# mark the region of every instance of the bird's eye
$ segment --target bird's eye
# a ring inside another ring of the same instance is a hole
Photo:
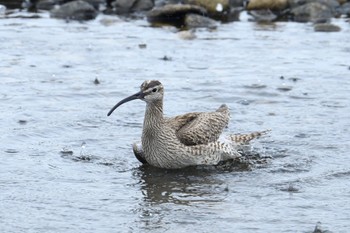
[[[152,89],[152,92],[157,92],[157,88],[153,88],[155,89]]]

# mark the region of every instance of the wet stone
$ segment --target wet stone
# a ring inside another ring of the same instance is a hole
[[[172,61],[172,58],[165,55],[164,57],[160,58],[160,60],[167,61]]]
[[[22,6],[23,0],[1,0],[0,3],[0,5],[3,5],[7,7],[5,8],[11,9],[22,8]]]
[[[28,123],[28,121],[26,120],[20,120],[17,122],[21,125],[24,125]]]
[[[96,77],[93,83],[96,85],[99,85],[100,83],[99,79],[97,78]]]
[[[267,87],[268,86],[264,84],[260,84],[256,83],[257,84],[245,85],[244,86],[245,88],[250,89],[263,89]]]
[[[292,90],[292,88],[294,87],[290,86],[282,85],[284,86],[277,87],[277,90],[285,92]]]
[[[65,4],[69,2],[72,2],[72,0],[42,0],[34,1],[32,0],[33,4],[36,3],[34,7],[38,10],[47,10],[49,11],[53,9],[57,6]],[[103,0],[81,0],[90,4],[91,4],[97,11],[101,5],[105,4],[105,1]]]
[[[94,7],[90,4],[84,1],[80,0],[77,1],[69,2],[63,5],[56,9],[51,10],[50,15],[52,18],[56,18],[70,20],[79,20],[77,21],[90,20],[96,18],[97,14],[97,12]]]
[[[65,148],[60,151],[61,156],[66,157],[64,156],[69,156],[73,155],[73,151]]]
[[[49,11],[53,9],[58,3],[58,1],[56,0],[41,0],[39,1],[38,1],[36,5],[36,9],[41,10],[47,10]]]
[[[300,190],[291,184],[289,184],[287,188],[281,188],[281,192],[282,191],[293,193],[300,192]]]
[[[339,9],[339,13],[343,15],[347,15],[345,16],[350,17],[350,2],[346,2],[348,3],[345,3],[342,5],[341,6]]]
[[[322,4],[318,2],[312,2],[307,4],[299,6],[293,9],[292,10],[291,12],[296,22],[306,22],[323,23],[327,22],[333,16],[331,8],[324,4]]]
[[[7,149],[6,148],[5,153],[12,154],[19,153],[19,151],[15,149]]]
[[[271,10],[267,9],[268,10],[254,10],[249,12],[249,13],[252,17],[253,15],[254,21],[259,22],[271,22],[277,19],[277,15],[274,14]]]
[[[333,24],[327,23],[323,23],[321,24],[315,24],[314,27],[314,31],[319,32],[337,32],[341,31],[341,28],[338,26]]]
[[[184,23],[186,28],[209,28],[213,29],[217,27],[217,22],[207,17],[196,14],[189,13],[191,14],[186,14],[185,19],[185,23]]]
[[[206,14],[206,10],[203,8],[198,6],[182,4],[175,4],[173,5],[167,5],[162,7],[158,7],[151,10],[147,15],[147,20],[152,24],[155,26],[170,25],[172,25],[181,28],[185,26],[185,17],[186,15],[191,13],[195,14],[204,15]]]
[[[133,12],[147,11],[153,8],[154,4],[152,0],[116,0],[111,3],[111,5],[116,14],[125,14]]]

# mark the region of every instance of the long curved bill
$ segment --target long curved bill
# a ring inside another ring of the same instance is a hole
[[[141,99],[145,96],[144,95],[141,91],[128,97],[124,99],[119,102],[108,112],[107,116],[110,116],[116,108],[117,108],[121,105],[127,102],[137,99]]]

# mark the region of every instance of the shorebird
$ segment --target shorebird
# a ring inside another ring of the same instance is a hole
[[[163,117],[163,104],[164,88],[160,81],[154,80],[144,81],[140,88],[140,91],[120,101],[106,114],[110,116],[116,108],[125,103],[137,99],[142,100],[146,102],[146,108],[141,139],[141,143],[133,143],[133,150],[136,157],[140,162],[149,164],[156,167],[172,169],[180,168],[197,165],[215,165],[222,161],[236,158],[242,156],[238,151],[239,146],[247,143],[253,139],[258,137],[265,133],[265,131],[246,134],[229,135],[225,141],[218,140],[223,130],[228,124],[230,117],[229,109],[225,104],[221,105],[215,112],[193,112],[170,118]]]

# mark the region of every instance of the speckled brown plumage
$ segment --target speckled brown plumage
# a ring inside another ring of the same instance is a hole
[[[222,142],[218,140],[223,130],[228,124],[230,116],[228,107],[222,104],[215,112],[193,112],[171,118],[165,118],[163,115],[163,101],[164,89],[161,83],[155,79],[151,81],[146,81],[141,85],[140,92],[124,99],[114,106],[107,115],[109,115],[119,106],[129,101],[136,99],[140,99],[146,102],[146,108],[142,134],[141,143],[133,143],[133,150],[139,161],[163,168],[180,168],[188,166],[205,164],[210,165],[214,165],[223,160],[240,157],[240,153],[237,150],[237,145],[243,144],[263,134],[258,132],[245,135],[230,135],[227,142]]]

